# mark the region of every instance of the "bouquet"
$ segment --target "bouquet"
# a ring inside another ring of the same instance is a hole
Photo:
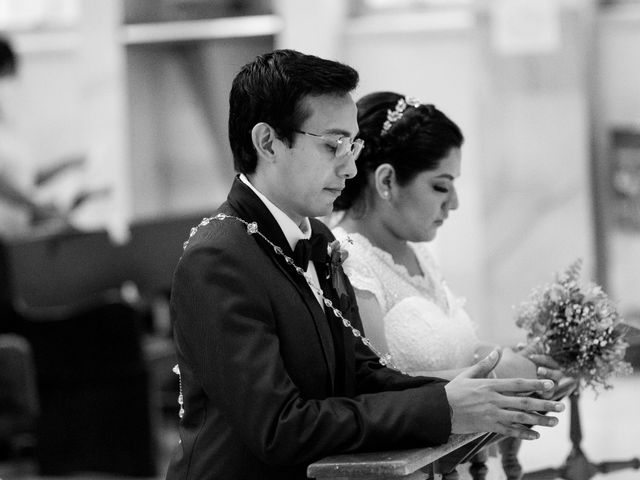
[[[557,362],[564,374],[577,380],[579,388],[591,387],[597,394],[598,386],[607,389],[612,387],[608,380],[613,375],[625,375],[632,371],[631,365],[623,360],[628,345],[624,340],[626,328],[614,304],[600,287],[592,283],[582,284],[578,281],[583,260],[578,259],[562,273],[557,275],[554,283],[535,289],[517,311],[516,324],[527,331],[527,348],[549,356]]]

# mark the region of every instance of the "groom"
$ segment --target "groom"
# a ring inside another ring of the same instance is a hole
[[[356,175],[356,159],[363,145],[357,138],[356,106],[350,95],[358,83],[358,73],[349,66],[290,50],[279,50],[259,57],[243,67],[234,79],[230,95],[229,135],[237,176],[224,205],[192,231],[174,276],[171,304],[184,410],[180,424],[180,440],[169,468],[167,480],[208,479],[305,479],[307,464],[327,455],[362,450],[384,450],[444,444],[451,433],[493,431],[521,438],[535,438],[538,434],[521,425],[554,425],[556,419],[533,412],[560,411],[562,403],[502,394],[548,390],[554,383],[547,380],[497,380],[484,378],[498,362],[498,351],[449,383],[437,378],[410,377],[383,366],[357,335],[363,331],[351,287],[339,266],[338,249],[329,230],[313,217],[329,214],[347,179]],[[336,316],[335,307],[340,307],[344,321]]]

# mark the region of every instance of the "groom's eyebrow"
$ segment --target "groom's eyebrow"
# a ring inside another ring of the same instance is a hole
[[[334,128],[330,128],[323,133],[326,134],[331,134],[343,136],[347,137],[351,137],[351,132],[346,131],[346,130]],[[353,138],[357,137],[358,133],[357,131],[353,137]]]

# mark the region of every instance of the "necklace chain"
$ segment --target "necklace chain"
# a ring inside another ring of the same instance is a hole
[[[216,214],[218,215],[203,218],[199,225],[190,229],[189,239],[183,243],[183,251],[187,248],[190,240],[196,233],[201,226],[206,226],[214,220],[218,220],[222,221],[229,218],[241,222],[246,226],[247,234],[252,235],[257,234],[271,246],[276,254],[283,257],[286,263],[296,270],[296,272],[303,277],[310,288],[322,301],[325,306],[330,309],[334,316],[341,320],[344,327],[349,329],[355,338],[359,339],[366,346],[377,356],[381,365],[389,367],[404,373],[394,364],[391,354],[381,352],[372,344],[370,340],[346,318],[339,309],[334,306],[332,301],[324,296],[322,289],[318,286],[313,284],[311,276],[300,267],[296,265],[293,259],[284,253],[283,249],[272,242],[259,230],[257,222],[248,222],[241,218],[223,213]],[[180,390],[179,397],[180,411],[179,415],[181,419],[184,415],[182,385],[180,380]],[[177,364],[174,368],[174,372],[180,376],[179,368]]]
[[[184,404],[182,384],[179,366],[177,363],[173,368],[172,370],[174,373],[178,375],[179,383],[179,394],[178,398],[179,410],[179,418],[183,418],[184,414]]]

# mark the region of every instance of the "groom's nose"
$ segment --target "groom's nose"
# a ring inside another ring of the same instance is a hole
[[[346,155],[338,160],[342,163],[337,167],[339,168],[338,175],[345,178],[349,179],[354,177],[357,173],[357,169],[356,162],[352,155]]]

